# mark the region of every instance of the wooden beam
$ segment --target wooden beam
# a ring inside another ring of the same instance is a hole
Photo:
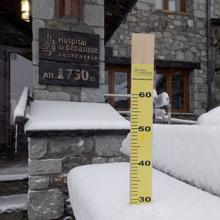
[[[131,57],[132,64],[154,64],[154,35],[152,34],[148,34],[146,39],[146,34],[132,34],[132,47],[136,49],[134,50],[132,50],[132,59]]]

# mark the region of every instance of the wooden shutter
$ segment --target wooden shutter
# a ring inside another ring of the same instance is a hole
[[[180,12],[186,12],[186,4],[185,0],[180,0]]]
[[[164,10],[168,10],[169,8],[169,0],[164,0],[163,3],[163,8]]]
[[[84,15],[83,10],[84,12],[84,0],[56,0],[56,7],[57,17],[70,16],[72,16],[78,19],[78,21],[82,20]]]

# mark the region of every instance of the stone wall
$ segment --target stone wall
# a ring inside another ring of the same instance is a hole
[[[212,55],[213,79],[212,87],[213,95],[213,106],[218,106],[220,103],[220,26],[218,25],[213,25],[212,28]]]
[[[33,41],[32,45],[33,49],[33,63],[34,67],[33,74],[33,93],[34,99],[47,100],[77,101],[92,102],[103,102],[104,100],[102,89],[103,89],[104,77],[104,67],[105,69],[104,60],[104,1],[96,0],[86,0],[84,10],[84,19],[80,22],[73,17],[67,16],[61,18],[57,18],[55,12],[55,0],[32,0],[33,30]],[[66,30],[78,32],[91,33],[98,34],[100,37],[100,89],[88,88],[71,87],[53,86],[39,85],[39,40],[38,42],[39,34],[39,28],[47,28],[61,30]]]
[[[218,0],[211,0],[212,9],[211,7],[212,18],[219,18],[220,16],[220,1]]]
[[[220,102],[220,26],[218,25],[212,25],[212,55],[213,73],[213,82],[212,86],[213,96],[213,106],[219,106]],[[220,1],[218,0],[212,0],[212,18],[216,18],[220,19]]]
[[[117,162],[128,161],[128,158],[122,155],[119,151],[122,140],[124,139],[127,132],[126,131],[113,135],[109,134],[101,135],[91,135],[81,136],[72,134],[71,135],[56,137],[58,136],[33,137],[29,138],[29,172],[30,176],[29,181],[28,206],[28,214],[30,220],[49,219],[65,219],[72,220],[72,211],[69,203],[66,177],[68,172],[73,168],[77,166],[95,163]]]
[[[206,0],[196,0],[188,2],[187,13],[165,13],[161,10],[155,10],[155,5],[153,0],[138,0],[138,2],[128,16],[126,20],[115,33],[106,46],[113,47],[113,56],[130,57],[131,49],[130,44],[131,32],[142,33],[154,33],[156,38],[156,43],[155,47],[156,59],[161,60],[186,61],[201,63],[201,69],[192,71],[190,73],[190,112],[194,112],[197,116],[206,111],[207,101],[207,72],[206,63],[207,59],[206,42],[206,14],[205,12]]]

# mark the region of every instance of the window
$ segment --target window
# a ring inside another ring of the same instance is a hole
[[[57,17],[70,16],[72,16],[78,19],[79,21],[82,20],[83,16],[84,2],[84,0],[56,0],[56,5]]]
[[[28,0],[21,0],[21,18],[26,21],[29,22],[30,22],[30,4]]]
[[[167,92],[169,95],[171,101],[172,109],[173,112],[188,112],[189,110],[189,72],[185,70],[175,69],[158,69],[155,76],[156,86],[157,93],[159,94],[163,92]]]
[[[185,0],[155,0],[155,7],[156,9],[160,9],[173,12],[185,12],[186,5]]]
[[[106,92],[111,96],[107,96],[108,101],[116,110],[121,111],[125,111],[129,110],[130,106],[130,98],[125,96],[131,93],[130,92],[130,67],[120,67],[114,67],[111,66],[107,67],[108,83],[108,89]]]

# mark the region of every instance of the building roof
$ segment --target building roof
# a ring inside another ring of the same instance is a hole
[[[106,1],[105,2],[105,42],[107,42],[109,40],[120,25],[122,23],[125,21],[128,14],[136,4],[137,0],[110,0]]]
[[[12,1],[1,0],[0,3],[0,9],[1,7],[0,14],[0,45],[18,46],[21,47],[25,46],[31,47],[32,36],[32,32],[31,23],[29,22],[23,21],[20,17],[20,1],[16,0]]]

